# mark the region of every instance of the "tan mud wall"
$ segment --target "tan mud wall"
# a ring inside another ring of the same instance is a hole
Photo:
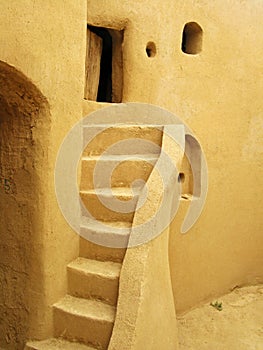
[[[262,174],[263,140],[262,59],[263,39],[259,25],[263,16],[263,4],[259,1],[233,1],[224,3],[217,1],[151,1],[151,3],[138,1],[129,2],[103,1],[103,4],[89,0],[88,5],[88,18],[89,24],[121,29],[125,27],[123,54],[124,54],[124,75],[123,102],[139,101],[156,104],[174,112],[188,124],[199,140],[207,158],[209,174],[209,190],[205,210],[197,223],[191,231],[184,235],[178,233],[187,203],[183,204],[177,218],[172,226],[170,245],[170,262],[176,307],[179,312],[186,310],[213,296],[222,294],[237,285],[258,283],[263,281],[262,192],[263,179]],[[202,52],[197,55],[188,55],[182,52],[181,47],[184,24],[192,21],[197,22],[203,30],[203,39]],[[155,57],[148,58],[145,51],[146,46],[149,41],[156,43],[157,51]],[[97,107],[95,103],[85,103],[85,114]]]
[[[263,185],[262,169],[263,153],[263,102],[262,98],[263,78],[262,74],[263,58],[261,54],[263,47],[263,37],[258,25],[263,19],[263,3],[259,1],[228,1],[223,3],[218,1],[198,1],[192,8],[183,2],[179,3],[176,11],[179,15],[175,29],[177,33],[185,22],[193,20],[199,23],[203,29],[203,52],[198,56],[187,56],[178,52],[175,58],[174,65],[176,71],[172,88],[175,108],[173,110],[186,121],[198,137],[207,158],[209,175],[209,188],[205,209],[196,226],[185,237],[177,233],[177,225],[173,224],[174,236],[170,247],[171,265],[177,311],[182,311],[216,295],[224,293],[234,287],[246,284],[256,284],[263,281],[263,237],[262,233],[263,221],[262,211],[263,203],[262,189]]]
[[[263,16],[263,4],[259,1],[230,1],[222,5],[221,1],[119,1],[111,0],[94,1],[88,0],[88,16],[90,24],[109,26],[119,29],[126,28],[124,39],[124,79],[123,102],[144,102],[156,104],[173,112],[187,122],[201,142],[208,161],[209,177],[209,191],[205,210],[195,227],[184,237],[177,232],[179,224],[173,224],[170,248],[170,259],[176,307],[178,311],[183,311],[214,295],[223,293],[236,285],[263,282],[262,196],[260,190],[263,184],[262,171],[262,72],[263,60],[262,55],[263,41],[260,24]],[[77,253],[77,238],[68,227],[60,213],[54,194],[53,175],[55,160],[58,148],[67,131],[81,116],[81,103],[84,91],[86,26],[86,1],[44,1],[23,0],[18,2],[1,1],[0,42],[0,59],[22,71],[37,87],[47,99],[50,107],[51,123],[46,144],[41,144],[46,162],[39,175],[35,190],[40,196],[36,209],[41,223],[36,233],[43,244],[39,252],[39,262],[32,278],[40,288],[31,301],[31,318],[28,322],[28,337],[43,338],[52,333],[51,305],[66,292],[66,265]],[[182,31],[185,24],[195,20],[203,29],[203,49],[200,55],[187,55],[181,52]],[[156,57],[148,58],[145,50],[148,41],[156,42],[157,50]],[[6,333],[0,333],[0,346],[12,348],[14,340],[6,344]],[[98,104],[86,102],[84,107],[86,112],[102,107]],[[16,285],[16,290],[23,290],[25,280],[20,283],[11,282],[9,291]],[[10,282],[15,273],[1,266]],[[9,245],[18,245],[18,237],[13,233]],[[17,264],[19,260],[12,255],[8,264]],[[24,313],[17,308],[18,318],[24,319]],[[23,341],[24,334],[17,332],[18,341]],[[16,227],[24,227],[24,221],[19,219]],[[8,318],[3,324],[4,329],[8,329]],[[1,227],[1,238],[5,229]]]
[[[38,213],[40,196],[38,192],[40,187],[39,171],[43,165],[45,153],[38,142],[46,142],[46,135],[39,135],[37,129],[41,128],[47,134],[50,123],[47,102],[36,88],[20,73],[13,68],[1,62],[0,67],[0,172],[1,179],[0,194],[0,225],[1,229],[0,256],[0,339],[12,349],[17,348],[17,343],[26,338],[30,321],[33,317],[34,311],[30,306],[32,301],[41,302],[34,296],[43,290],[43,283],[37,280],[41,266],[41,251],[43,247],[42,237],[38,233],[44,220]]]
[[[39,1],[23,0],[18,2],[12,1],[1,1],[0,42],[0,60],[14,66],[36,85],[48,102],[50,116],[33,114],[34,120],[43,122],[36,124],[30,137],[30,118],[25,118],[22,107],[20,113],[3,113],[6,126],[4,130],[1,123],[1,144],[1,170],[10,161],[11,167],[17,170],[14,180],[17,192],[9,201],[1,195],[1,234],[0,276],[3,283],[3,291],[1,290],[0,346],[9,349],[22,349],[25,338],[44,338],[52,335],[52,318],[51,305],[66,293],[66,264],[76,256],[78,251],[78,238],[67,225],[59,210],[54,193],[54,166],[58,148],[68,130],[81,116],[81,102],[83,95],[83,86],[85,58],[84,46],[86,22],[86,7],[83,1],[69,1],[66,6],[65,1]],[[2,147],[12,135],[9,153]],[[32,162],[39,163],[35,168],[27,170]],[[35,143],[36,153],[31,148],[31,142]],[[12,159],[6,158],[6,153],[12,154]],[[27,166],[22,169],[25,161]],[[33,255],[26,255],[33,251]],[[40,162],[37,155],[42,158]]]

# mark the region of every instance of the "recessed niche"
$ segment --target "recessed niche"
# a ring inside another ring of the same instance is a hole
[[[184,53],[188,54],[195,55],[201,52],[202,51],[203,31],[199,24],[195,22],[188,22],[184,27],[182,38],[182,43],[181,48]]]
[[[123,31],[100,27],[97,27],[88,25],[87,30],[86,68],[85,66],[86,81],[84,97],[85,99],[99,102],[113,102],[118,103],[122,101],[123,75],[123,56],[122,51],[123,35]]]
[[[181,185],[181,191],[183,197],[185,195],[190,196],[199,197],[201,194],[201,149],[199,144],[197,140],[190,135],[188,133],[185,138],[185,152],[182,161],[179,174],[178,175],[178,181]]]
[[[156,54],[156,46],[154,42],[148,42],[146,48],[146,52],[147,56],[151,58],[155,56]]]
[[[180,172],[178,176],[178,182],[180,183],[184,183],[185,179],[185,174],[181,172]]]

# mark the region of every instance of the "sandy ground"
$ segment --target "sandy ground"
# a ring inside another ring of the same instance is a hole
[[[179,350],[263,350],[263,285],[248,287],[237,289],[226,295],[210,302],[222,302],[222,312],[208,304],[191,311],[184,315],[178,318],[179,336]]]

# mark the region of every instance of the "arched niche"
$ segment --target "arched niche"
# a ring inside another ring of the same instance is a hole
[[[42,244],[41,229],[42,214],[41,209],[41,181],[45,174],[46,151],[48,140],[48,129],[50,125],[49,108],[46,99],[35,85],[21,72],[4,62],[0,61],[0,175],[1,179],[0,194],[0,348],[11,349],[23,349],[24,344],[30,332],[30,325],[37,321],[37,308],[36,304],[40,304],[40,292],[42,287],[41,276],[41,248]]]

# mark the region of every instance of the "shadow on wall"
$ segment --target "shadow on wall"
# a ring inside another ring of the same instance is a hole
[[[46,135],[49,122],[49,110],[47,101],[35,85],[26,78],[23,74],[0,60],[0,174],[1,178],[0,197],[0,345],[7,349],[23,349],[24,343],[30,330],[30,322],[34,322],[31,318],[35,316],[31,312],[32,304],[38,300],[42,287],[40,279],[41,273],[41,237],[39,230],[41,218],[39,214],[40,206],[39,179],[44,166],[45,150],[43,143],[47,142]],[[34,298],[34,294],[39,296]]]

